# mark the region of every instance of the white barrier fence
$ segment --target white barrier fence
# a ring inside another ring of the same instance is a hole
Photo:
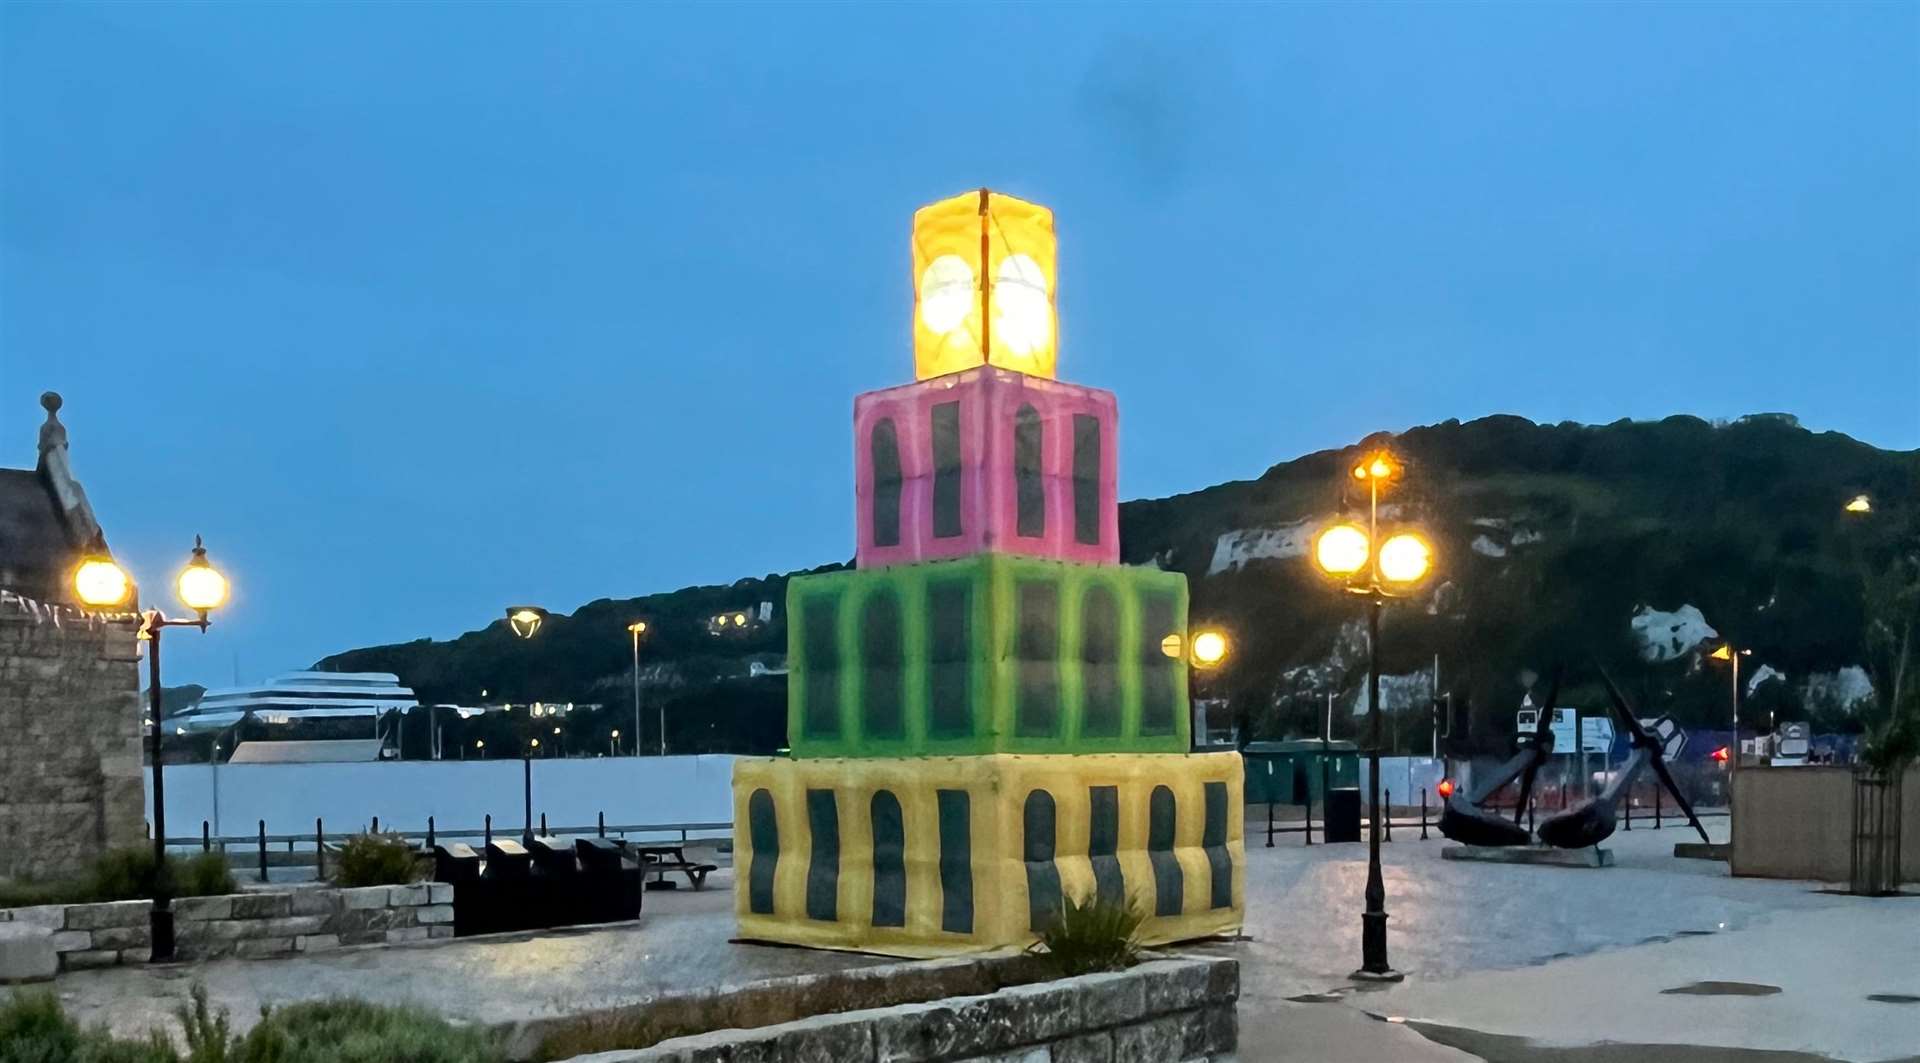
[[[1383,803],[1390,793],[1393,804],[1404,807],[1418,806],[1420,800],[1420,790],[1426,789],[1429,803],[1437,810],[1441,801],[1436,792],[1436,787],[1445,774],[1445,760],[1425,757],[1381,757],[1380,761],[1381,787],[1387,793],[1382,796]],[[1368,792],[1369,762],[1364,756],[1359,759],[1359,784],[1363,797]]]
[[[213,835],[253,835],[263,819],[268,834],[310,834],[319,818],[329,834],[366,829],[376,816],[383,830],[425,831],[430,815],[439,831],[479,829],[490,814],[496,831],[517,835],[524,818],[522,761],[515,759],[490,760],[283,764],[178,765],[165,767],[167,833],[171,839],[198,835],[204,820]],[[608,824],[720,823],[732,820],[731,789],[733,755],[541,759],[532,761],[532,798],[534,822],[544,813],[554,828],[591,826],[602,813]],[[152,822],[151,772],[147,773],[146,807]]]

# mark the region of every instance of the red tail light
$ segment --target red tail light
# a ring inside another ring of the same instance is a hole
[[[1730,757],[1730,747],[1723,746],[1716,749],[1712,752],[1711,756],[1713,760],[1724,763],[1728,761]]]
[[[1449,779],[1443,779],[1438,784],[1436,788],[1437,792],[1441,798],[1445,799],[1451,797],[1455,790],[1455,784]]]

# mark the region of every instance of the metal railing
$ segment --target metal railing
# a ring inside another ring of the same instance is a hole
[[[257,821],[257,830],[251,835],[213,835],[210,823],[203,819],[199,836],[168,836],[163,843],[170,850],[230,853],[251,850],[256,855],[259,882],[269,881],[269,867],[315,867],[317,877],[324,877],[327,853],[349,839],[371,833],[384,833],[420,843],[427,851],[443,840],[479,839],[490,843],[496,829],[490,814],[479,828],[439,829],[430,815],[425,830],[382,830],[377,816],[363,829],[341,832],[327,832],[323,819],[316,819],[312,832],[292,833],[268,833],[264,820]],[[601,813],[594,825],[550,827],[543,812],[537,834],[556,836],[652,836],[677,834],[682,847],[694,841],[731,839],[732,822],[687,822],[608,825]],[[502,835],[517,839],[523,831],[503,826]]]
[[[1382,791],[1382,842],[1391,842],[1396,825],[1404,830],[1418,828],[1421,840],[1428,840],[1430,828],[1437,832],[1437,812],[1430,813],[1428,788],[1420,788],[1419,819],[1394,819],[1390,790]],[[1303,845],[1313,845],[1313,803],[1309,794],[1302,821],[1275,821],[1274,814],[1276,803],[1266,802],[1266,847],[1274,847],[1276,834],[1298,833],[1303,835]],[[1645,825],[1647,810],[1641,810],[1642,829],[1663,829],[1670,821],[1686,826],[1684,814],[1676,815],[1665,810],[1661,799],[1662,791],[1655,789],[1651,828]],[[1621,830],[1634,830],[1634,803],[1624,800],[1620,806]],[[1727,809],[1696,809],[1694,814],[1702,820],[1728,817]],[[1529,833],[1534,829],[1536,808],[1542,807],[1537,800],[1529,800],[1526,812]],[[1360,824],[1363,834],[1368,825],[1368,818],[1363,807]],[[1320,821],[1323,843],[1326,822],[1324,813]],[[1503,807],[1510,812],[1514,807],[1511,803]]]

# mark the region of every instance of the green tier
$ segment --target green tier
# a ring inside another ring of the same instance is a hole
[[[1185,654],[1181,651],[1189,604],[1185,576],[1146,568],[1078,564],[992,553],[951,560],[797,577],[789,583],[789,735],[794,757],[892,757],[930,754],[1184,752],[1190,748]]]

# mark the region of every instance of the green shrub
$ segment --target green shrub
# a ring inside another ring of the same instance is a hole
[[[356,1000],[335,1000],[297,1004],[273,1010],[240,1043],[237,1054],[225,1058],[233,1063],[494,1063],[504,1057],[499,1044],[485,1031],[455,1026],[435,1014],[416,1008],[378,1005]],[[189,1063],[225,1063],[225,1060],[195,1059]]]
[[[0,996],[0,1063],[182,1063],[163,1035],[151,1034],[146,1041],[117,1040],[101,1028],[83,1029],[66,1015],[51,992],[20,991]]]
[[[9,908],[66,903],[76,887],[72,881],[57,880],[17,879],[0,883],[0,908]]]
[[[175,874],[175,897],[216,896],[240,892],[224,853],[217,851],[209,851],[196,854],[177,864]]]
[[[227,1012],[210,1009],[203,985],[192,988],[192,1005],[176,1012],[185,1035],[185,1054],[161,1032],[154,1031],[144,1040],[118,1040],[102,1028],[84,1029],[67,1016],[51,992],[23,992],[0,998],[0,1063],[500,1063],[504,1056],[496,1040],[485,1032],[456,1026],[426,1011],[346,1000],[306,1003],[264,1012],[260,1023],[243,1036],[234,1036]]]
[[[397,834],[369,834],[352,836],[341,847],[333,879],[338,886],[349,887],[406,884],[424,877],[423,861],[404,838]]]
[[[1899,775],[1920,756],[1920,724],[1905,716],[1895,716],[1869,732],[1858,758],[1877,775],[1890,778]]]
[[[108,851],[100,856],[86,874],[70,879],[22,882],[0,885],[0,908],[47,904],[71,904],[142,899],[153,897],[156,864],[151,848],[141,846]],[[222,852],[199,852],[185,859],[168,856],[175,897],[218,895],[238,892],[238,887]]]
[[[1042,930],[1033,949],[1063,977],[1122,969],[1136,962],[1140,948],[1136,935],[1144,917],[1131,903],[1116,903],[1090,894],[1085,900],[1067,896],[1058,917]]]

